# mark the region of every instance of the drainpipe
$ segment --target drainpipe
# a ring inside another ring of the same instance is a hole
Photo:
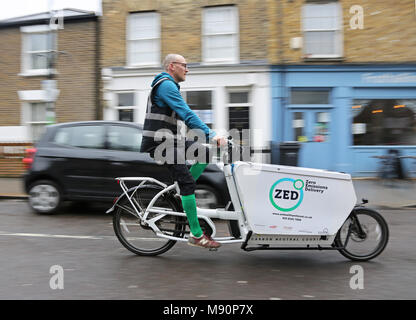
[[[280,73],[281,73],[281,113],[281,118],[280,133],[281,140],[284,140],[285,126],[286,92],[286,71],[284,55],[284,34],[283,11],[282,0],[277,0],[279,5],[278,6],[278,15],[277,13],[278,21],[279,45],[278,58],[281,69]]]
[[[95,75],[96,73],[95,82],[95,89],[96,109],[95,114],[96,120],[102,120],[103,118],[102,110],[101,105],[102,98],[101,93],[102,95],[101,84],[102,84],[101,79],[101,62],[100,64],[101,56],[101,16],[96,16],[96,30],[95,50],[96,54],[95,63]]]
[[[59,24],[60,22],[60,18],[58,15],[58,25],[52,22],[55,22],[54,12],[52,8],[53,0],[49,0],[48,4],[49,14],[50,12],[49,19],[48,17],[45,24],[49,26],[48,39],[47,37],[48,49],[46,59],[47,63],[47,67],[49,71],[47,76],[47,80],[42,82],[42,89],[47,90],[48,100],[46,103],[47,104],[46,111],[46,121],[50,124],[56,123],[56,103],[57,95],[55,95],[55,98],[52,98],[52,90],[56,91],[57,87],[54,71],[55,71],[57,54],[56,45]]]

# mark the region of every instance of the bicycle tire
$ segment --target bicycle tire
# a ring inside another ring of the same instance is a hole
[[[335,245],[342,248],[337,250],[345,257],[354,261],[367,261],[376,257],[382,253],[387,245],[389,237],[389,230],[388,225],[384,218],[376,211],[368,208],[355,208],[338,232],[335,239]],[[376,222],[379,227],[375,227],[377,239],[380,234],[380,239],[375,247],[371,252],[364,254],[353,253],[347,246],[352,242],[359,243],[368,240],[370,236],[369,228],[362,222],[367,219],[363,216],[368,216]],[[348,241],[342,239],[341,237],[342,231],[347,227],[350,234]],[[361,236],[357,230],[356,220],[359,224],[365,233]]]
[[[113,217],[113,229],[119,241],[125,248],[139,256],[154,256],[162,254],[172,248],[175,244],[176,240],[157,237],[151,228],[142,225],[139,218],[134,215],[134,210],[129,200],[125,196],[121,203],[119,203]],[[136,188],[132,199],[138,203],[143,211],[146,208],[153,196],[164,189],[157,185],[144,185]],[[174,227],[172,236],[179,237],[183,237],[186,226],[183,217],[171,215],[158,221],[158,223],[169,221]],[[182,208],[176,200],[171,194],[164,194],[160,199],[163,203],[165,208],[181,212]],[[155,238],[127,237],[124,231],[128,230],[130,234],[129,226],[133,232],[133,228],[144,233],[146,231]],[[150,243],[150,240],[157,243],[159,242],[163,244],[154,248],[144,248],[144,242]],[[125,219],[131,219],[132,223],[125,223]],[[138,239],[139,246],[132,241]],[[161,203],[156,202],[157,206],[161,208]],[[142,196],[146,194],[150,194],[150,196]]]

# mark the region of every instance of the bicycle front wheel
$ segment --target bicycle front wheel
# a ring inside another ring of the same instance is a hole
[[[132,205],[128,199],[124,198],[119,203],[113,217],[113,228],[118,239],[125,248],[138,255],[145,256],[155,256],[164,253],[173,247],[176,241],[165,238],[158,237],[150,227],[145,225],[137,215]],[[183,232],[186,227],[186,221],[180,216],[167,215],[157,221],[156,225],[164,234],[176,237],[183,237]],[[131,199],[140,212],[144,212],[150,202],[156,194],[160,192],[163,188],[151,185],[151,186],[139,186]],[[155,202],[154,206],[175,211],[182,211],[182,209],[172,197],[171,195],[164,195]],[[150,219],[157,214],[150,213],[148,217]]]
[[[354,261],[366,261],[374,258],[383,252],[387,244],[389,236],[389,231],[388,226],[384,218],[377,212],[373,210],[365,208],[358,208],[353,210],[352,214],[350,216],[344,223],[340,230],[339,230],[335,239],[335,244],[340,247],[339,252],[344,256]]]

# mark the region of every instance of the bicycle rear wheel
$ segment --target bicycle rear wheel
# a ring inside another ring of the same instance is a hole
[[[113,217],[113,227],[116,235],[121,244],[130,251],[138,255],[145,256],[155,256],[163,253],[172,248],[176,241],[156,236],[154,232],[150,227],[145,225],[137,215],[128,198],[123,198],[119,203]],[[186,222],[183,217],[170,215],[165,216],[156,222],[157,227],[166,235],[177,237],[183,237],[186,226]],[[163,188],[155,185],[139,186],[131,199],[141,212],[145,210],[155,195],[160,192]],[[158,207],[168,209],[175,211],[182,211],[182,209],[172,195],[168,194],[164,194],[155,202],[154,207]],[[157,215],[150,213],[148,217],[150,219]]]
[[[379,213],[373,210],[365,208],[356,208],[345,222],[336,235],[335,242],[336,246],[343,248],[338,250],[342,255],[354,261],[366,261],[374,258],[383,252],[387,244],[389,236],[389,231],[387,223]]]

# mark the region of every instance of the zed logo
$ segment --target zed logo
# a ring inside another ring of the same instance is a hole
[[[269,198],[272,205],[277,209],[284,212],[294,211],[301,203],[303,199],[303,194],[304,182],[299,179],[283,178],[274,183],[271,188],[269,194]]]

